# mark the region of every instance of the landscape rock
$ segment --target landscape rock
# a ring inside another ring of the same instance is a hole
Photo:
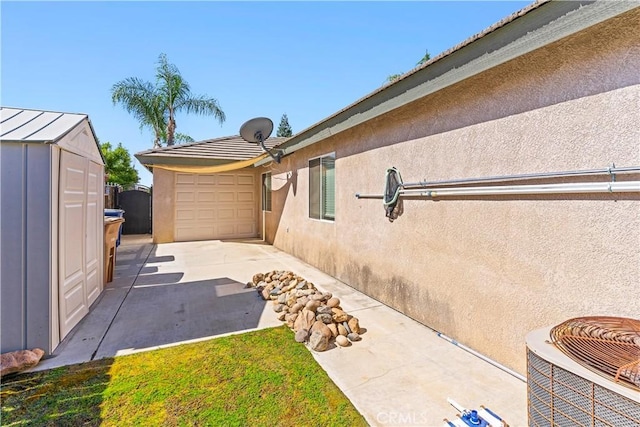
[[[343,325],[344,324],[337,324],[336,327],[337,325],[338,334],[345,337],[349,334],[348,333],[346,329]]]
[[[299,314],[295,322],[294,327],[296,331],[303,329],[310,330],[311,327],[316,320],[315,317],[315,313],[304,308]]]
[[[346,336],[340,335],[338,335],[335,340],[336,344],[342,347],[345,347],[350,345],[350,343]]]
[[[348,322],[344,321],[346,322],[342,322],[342,324],[346,330],[348,334],[352,332],[348,324]]]
[[[351,332],[353,333],[348,334],[347,337],[350,341],[354,342],[356,341],[360,341],[361,339],[360,335],[356,333]]]
[[[327,324],[327,326],[331,332],[333,337],[337,337],[338,335],[338,331],[337,326],[334,322]]]
[[[359,321],[357,318],[353,317],[351,317],[348,321],[348,325],[351,332],[354,333],[359,334],[360,332]]]
[[[299,303],[295,303],[295,304],[291,306],[290,311],[292,313],[297,313],[305,306]]]
[[[44,354],[43,350],[39,348],[35,348],[32,350],[23,350],[5,353],[0,356],[0,378],[10,374],[24,371],[37,365]]]
[[[350,346],[352,342],[361,340],[360,333],[365,330],[360,328],[359,320],[346,312],[340,307],[341,301],[330,292],[323,292],[316,288],[314,284],[290,271],[278,271],[274,270],[266,273],[258,273],[253,275],[251,281],[246,284],[246,288],[254,287],[262,299],[273,301],[273,309],[277,314],[278,320],[285,322],[288,327],[294,330],[296,342],[307,342],[313,351],[326,351],[334,338],[337,346],[345,347]]]
[[[306,309],[311,311],[315,312],[320,305],[320,302],[316,300],[312,300],[308,302],[307,303],[305,306]]]
[[[316,315],[316,320],[323,322],[325,324],[329,324],[333,323],[333,320],[331,315],[329,314],[320,314]]]
[[[332,308],[333,318],[334,321],[338,323],[346,322],[348,320],[348,316],[345,312],[341,310],[336,308]]]
[[[321,293],[316,293],[310,296],[311,301],[312,300],[315,301],[321,301],[325,298],[324,297]]]
[[[321,314],[329,314],[331,317],[332,313],[333,315],[331,307],[329,307],[325,305],[321,305],[316,311],[316,313]]]
[[[338,298],[334,297],[331,297],[326,303],[327,306],[331,308],[339,307],[340,303],[340,301]]]
[[[311,335],[309,339],[309,344],[311,349],[315,351],[321,352],[327,350],[329,344],[329,340],[323,333],[319,331],[314,331]]]
[[[310,333],[312,333],[318,331],[320,332],[329,339],[333,336],[332,335],[330,330],[327,326],[327,325],[320,321],[316,321],[313,325],[310,331]]]
[[[309,333],[308,330],[304,329],[300,329],[295,333],[295,337],[294,338],[296,342],[302,343],[306,341]]]
[[[285,316],[284,320],[289,328],[293,329],[295,321],[298,316],[298,313],[286,313]]]
[[[279,287],[275,287],[272,291],[271,289],[270,295],[273,296],[277,296],[281,292],[281,288],[278,286]]]

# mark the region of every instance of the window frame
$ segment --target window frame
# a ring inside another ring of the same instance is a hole
[[[266,172],[261,174],[261,210],[264,212],[272,212],[272,172]],[[269,184],[267,188],[266,184],[265,186],[267,178],[269,180]],[[268,194],[268,209],[266,209],[267,196]]]
[[[308,159],[307,164],[309,173],[308,180],[308,202],[307,207],[308,209],[307,216],[310,220],[331,223],[335,223],[336,212],[336,192],[335,171],[336,151],[313,157]],[[321,161],[325,158],[332,158],[334,162],[333,191],[334,200],[333,219],[324,218],[322,210],[323,208],[325,193],[323,185],[322,174],[323,162]],[[319,163],[318,183],[319,187],[318,192],[319,196],[318,205],[319,213],[318,217],[312,216],[311,201],[311,180],[312,182],[311,173],[311,162],[318,159]]]

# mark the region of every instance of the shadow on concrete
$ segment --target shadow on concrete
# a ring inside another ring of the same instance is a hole
[[[138,276],[135,282],[135,286],[148,285],[154,285],[173,284],[177,283],[181,280],[184,275],[181,271],[177,273],[163,273],[141,274]]]
[[[171,255],[169,256],[158,256],[154,257],[154,256],[149,257],[146,261],[147,263],[151,263],[170,262],[175,261],[175,257]]]
[[[140,284],[140,277],[132,287],[98,349],[95,358],[109,357],[137,350],[161,346],[238,331],[256,328],[266,304],[253,289],[245,289],[244,284],[226,277],[204,280],[169,284],[156,280],[154,285],[150,279],[146,284]]]

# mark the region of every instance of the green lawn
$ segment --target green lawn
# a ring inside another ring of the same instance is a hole
[[[304,345],[296,343],[289,328],[281,327],[215,339],[203,342],[97,361],[18,376],[4,380],[0,391],[2,408],[0,424],[4,426],[29,425],[194,425],[243,426],[366,425],[364,419],[315,361]]]

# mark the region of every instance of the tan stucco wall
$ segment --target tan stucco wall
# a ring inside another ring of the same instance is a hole
[[[175,227],[175,172],[160,169],[153,169],[152,215],[153,221],[152,227],[153,243],[165,243],[174,241]]]
[[[159,169],[154,169],[153,174],[153,239],[154,243],[162,243],[173,242],[175,239],[175,214],[176,210],[175,191],[176,172]],[[258,217],[257,237],[262,235],[261,189],[261,174],[269,171],[267,169],[250,167],[238,170],[230,173],[235,173],[239,172],[252,174],[255,178],[256,192],[256,199],[255,207]]]
[[[354,193],[382,193],[386,168],[396,166],[406,182],[569,170],[640,165],[640,30],[638,9],[512,61],[382,117],[332,137],[285,158],[281,165],[272,165],[274,180],[273,211],[267,218],[267,240],[358,289],[519,372],[525,373],[525,335],[531,330],[583,315],[640,316],[640,199],[637,194],[459,198],[435,202],[427,200],[404,200],[404,214],[392,224],[385,218],[381,200],[356,200]],[[336,152],[336,223],[308,219],[308,159],[331,152]]]

